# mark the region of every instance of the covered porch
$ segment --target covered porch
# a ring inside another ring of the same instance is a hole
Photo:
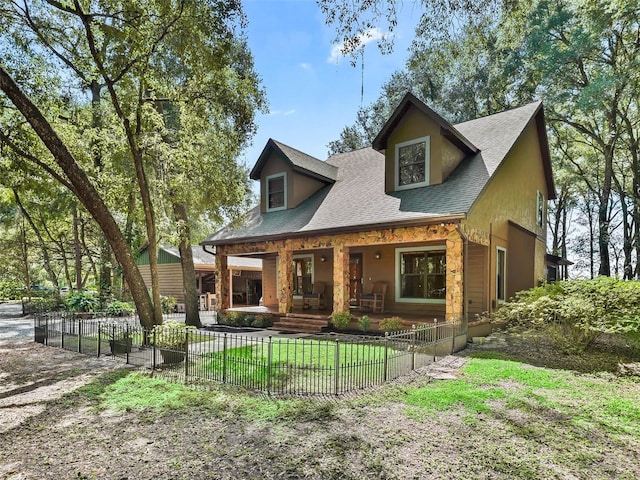
[[[489,270],[488,259],[488,235],[454,222],[442,223],[437,224],[383,229],[351,233],[217,246],[218,271],[225,272],[226,255],[247,255],[262,258],[263,313],[294,318],[312,317],[328,320],[333,312],[350,311],[354,317],[353,327],[358,328],[357,319],[363,315],[371,317],[373,331],[382,319],[396,316],[409,328],[413,324],[467,319],[468,315],[487,310],[488,300],[485,285]],[[373,311],[365,307],[361,296],[370,294],[379,283],[385,286],[384,301]],[[224,310],[232,307],[231,292],[223,287],[230,283],[221,276],[217,290],[220,309]],[[316,284],[322,284],[322,301],[308,308],[306,298]],[[467,286],[464,281],[465,267],[469,278]]]

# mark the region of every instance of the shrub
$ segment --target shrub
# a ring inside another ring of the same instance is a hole
[[[380,330],[388,332],[398,331],[402,329],[402,322],[401,318],[394,316],[395,317],[390,317],[383,319],[380,323]]]
[[[273,321],[270,315],[259,315],[257,316],[256,316],[252,323],[252,326],[256,328],[264,328],[273,326]]]
[[[162,348],[166,348],[176,350],[181,350],[185,348],[187,337],[187,332],[191,333],[198,330],[193,326],[188,326],[183,323],[172,321],[168,321],[160,325],[156,325],[153,330],[153,337],[155,340],[155,346]]]
[[[570,280],[546,285],[518,293],[513,301],[506,303],[493,315],[493,319],[525,327],[537,331],[546,336],[564,353],[579,353],[588,348],[601,333],[617,333],[626,334],[640,331],[640,282],[618,280],[607,277],[600,277],[592,280]]]
[[[0,299],[20,299],[24,291],[23,285],[18,282],[6,281],[4,282],[0,282]]]
[[[79,312],[93,312],[97,310],[98,304],[98,299],[93,295],[89,293],[83,292],[79,292],[69,296],[66,300],[66,304],[72,311]]]
[[[244,326],[245,313],[237,311],[227,311],[221,323],[231,326]]]
[[[371,319],[369,316],[365,315],[361,317],[358,320],[359,327],[361,331],[366,332],[370,329],[371,323]]]
[[[135,308],[133,304],[126,302],[115,300],[107,304],[106,311],[107,314],[113,316],[127,316],[132,314],[135,312]]]
[[[349,311],[343,311],[341,312],[334,312],[331,317],[331,322],[336,329],[341,330],[346,330],[350,323],[351,319],[351,315]]]
[[[177,301],[175,297],[169,296],[161,296],[161,306],[163,314],[167,314],[172,313],[175,311],[177,305]]]

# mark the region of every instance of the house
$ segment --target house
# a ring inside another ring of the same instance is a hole
[[[322,161],[272,139],[268,141],[249,176],[260,183],[260,204],[248,213],[244,225],[224,228],[204,240],[203,245],[215,247],[220,271],[225,273],[229,255],[258,257],[263,260],[262,282],[264,305],[284,314],[302,306],[302,299],[317,281],[325,284],[325,303],[329,311],[346,311],[358,304],[358,296],[371,291],[374,283],[387,285],[383,310],[388,314],[465,320],[486,311],[493,311],[518,291],[535,285],[546,278],[546,205],[555,195],[542,103],[538,102],[456,125],[452,125],[410,93],[406,95],[369,147],[337,155]],[[229,282],[220,274],[216,291],[221,309],[230,306]]]
[[[227,263],[227,270],[228,286],[234,293],[236,304],[257,304],[261,295],[261,276],[262,262],[259,258],[230,257]],[[179,251],[176,247],[162,246],[158,249],[158,270],[160,291],[160,295],[175,297],[179,305],[184,302],[183,277]],[[216,278],[215,255],[199,246],[192,246],[192,252],[198,292],[201,294],[201,309],[210,310],[213,306],[213,295],[216,291]],[[151,283],[149,264],[148,246],[144,246],[140,251],[136,261],[146,285],[150,289]]]

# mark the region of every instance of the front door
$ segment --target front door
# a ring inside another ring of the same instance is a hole
[[[359,305],[359,302],[362,289],[362,253],[357,253],[355,254],[350,254],[349,265],[349,271],[350,287],[349,292],[350,304],[355,306]]]

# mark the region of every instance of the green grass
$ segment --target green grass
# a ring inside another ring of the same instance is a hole
[[[587,430],[604,429],[611,432],[640,435],[640,406],[637,400],[637,383],[628,381],[629,388],[623,388],[625,380],[615,379],[615,389],[611,383],[611,379],[577,375],[573,372],[533,367],[516,361],[481,358],[472,358],[462,369],[464,375],[456,381],[435,381],[423,387],[406,388],[399,394],[401,401],[408,406],[407,414],[413,418],[424,419],[445,411],[460,409],[467,415],[486,414],[495,415],[506,410],[518,411],[535,416],[542,421],[547,418],[563,421]],[[495,399],[503,402],[492,403]]]
[[[205,362],[202,367],[205,373],[219,380],[224,376],[237,384],[265,388],[269,380],[272,389],[277,389],[292,381],[293,374],[299,382],[312,376],[322,376],[329,384],[335,373],[336,358],[340,367],[351,366],[369,362],[382,364],[384,348],[377,346],[340,343],[336,353],[336,342],[316,341],[294,342],[276,339],[271,344],[271,353],[269,357],[269,343],[261,343],[228,349],[224,352],[213,352],[205,355]],[[374,375],[375,369],[363,368],[360,378],[364,378],[368,375]]]

